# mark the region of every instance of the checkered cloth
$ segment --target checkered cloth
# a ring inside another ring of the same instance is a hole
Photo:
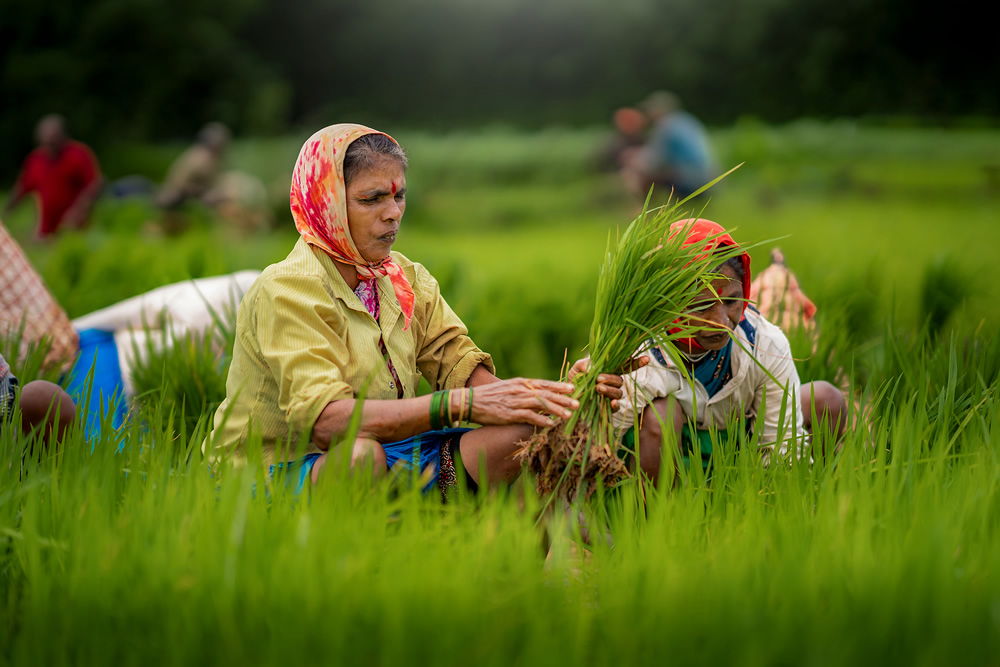
[[[51,348],[45,362],[46,367],[68,366],[78,354],[78,337],[66,314],[53,297],[38,274],[31,265],[21,248],[0,222],[0,337],[4,338],[18,334],[23,322],[22,343],[37,343],[44,337],[51,339]],[[24,353],[27,346],[22,344],[19,349]]]
[[[17,379],[11,372],[9,366],[1,354],[0,357],[0,422],[12,411],[15,398],[15,393],[17,386]]]

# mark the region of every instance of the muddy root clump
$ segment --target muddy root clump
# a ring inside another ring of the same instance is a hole
[[[535,432],[514,455],[516,460],[526,463],[529,470],[536,475],[538,493],[543,496],[555,493],[570,501],[579,497],[588,498],[596,491],[599,481],[609,488],[629,475],[628,469],[616,453],[614,444],[602,443],[592,437],[590,427],[578,422],[570,434],[565,433],[565,422],[559,420],[555,425]]]

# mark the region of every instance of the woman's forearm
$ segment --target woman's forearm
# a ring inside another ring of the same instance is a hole
[[[365,400],[362,406],[358,437],[372,439],[382,443],[396,442],[432,430],[430,415],[432,396],[426,395],[414,398],[393,400]],[[352,415],[357,403],[357,399],[341,399],[328,404],[321,413],[314,426],[311,440],[321,449],[325,450],[349,429]],[[468,393],[464,390],[452,390],[447,396],[451,406],[442,406],[444,421],[447,422],[447,414],[459,420],[461,412],[465,411],[462,417],[469,418],[467,405]]]
[[[431,430],[430,417],[431,396],[427,395],[408,399],[390,400],[366,400],[362,408],[359,436],[374,439],[381,443],[394,442]],[[321,449],[328,449],[331,443],[347,431],[353,411],[357,403],[356,399],[343,399],[329,403],[321,413],[314,426],[311,439]],[[481,363],[470,376],[466,387],[480,386],[500,381]],[[451,397],[453,410],[458,409],[459,403],[456,395]]]
[[[392,400],[365,400],[361,410],[361,418],[358,436],[374,439],[381,443],[395,442],[432,429],[429,415],[430,411],[431,395],[406,399]],[[348,430],[353,412],[357,403],[357,399],[341,399],[328,404],[321,413],[314,426],[311,440],[321,449],[325,450]]]
[[[483,365],[474,370],[467,383],[468,387],[476,387],[473,402],[470,389],[452,389],[448,395],[450,408],[444,407],[445,414],[484,425],[511,424],[527,424],[546,428],[555,424],[548,415],[554,415],[567,420],[579,403],[568,395],[574,390],[573,384],[546,380],[517,378],[509,380],[499,380]],[[430,414],[432,395],[394,400],[366,400],[362,406],[358,436],[384,443],[396,442],[431,430]],[[357,404],[357,399],[341,399],[328,403],[313,426],[311,440],[321,449],[326,450],[348,430],[353,412]]]

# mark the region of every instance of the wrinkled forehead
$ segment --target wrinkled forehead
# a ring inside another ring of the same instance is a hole
[[[729,296],[742,293],[743,287],[742,282],[740,281],[731,267],[724,265],[715,269],[712,273],[718,276],[711,280],[710,285],[703,288],[697,297],[700,300],[708,299],[713,297],[713,292],[722,295]]]
[[[347,169],[349,178],[346,184],[347,191],[354,191],[360,188],[364,189],[376,186],[383,186],[394,191],[405,188],[406,178],[405,169],[399,160],[391,156],[380,155],[373,158],[372,164],[361,166],[357,166],[353,169]]]

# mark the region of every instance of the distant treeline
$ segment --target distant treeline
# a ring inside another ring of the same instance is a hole
[[[439,128],[497,122],[525,125],[604,122],[615,107],[635,103],[653,89],[675,90],[690,109],[709,122],[724,123],[746,114],[776,122],[806,115],[815,117],[902,115],[940,121],[959,116],[997,117],[1000,109],[992,23],[959,7],[926,0],[419,0],[0,0],[0,172],[12,169],[30,144],[30,130],[40,113],[62,111],[77,134],[99,145],[112,141],[191,137],[201,122],[222,119],[240,133],[275,133],[296,125],[318,125],[338,119]]]

